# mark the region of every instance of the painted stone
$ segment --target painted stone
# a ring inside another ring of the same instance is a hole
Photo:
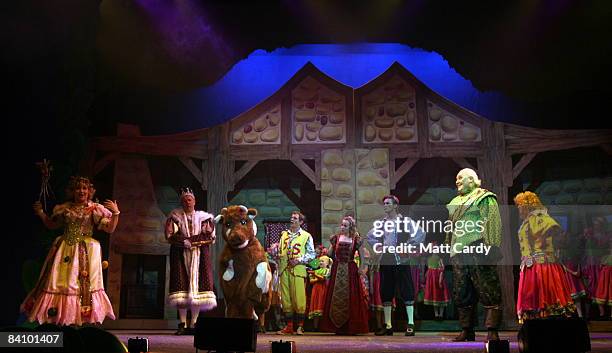
[[[388,164],[388,157],[387,150],[383,149],[374,149],[370,152],[369,156],[372,163],[372,167],[376,169],[387,166]]]
[[[249,143],[253,143],[257,141],[258,139],[258,133],[254,131],[252,131],[244,135],[244,138],[245,142]]]
[[[378,175],[371,171],[360,171],[357,175],[357,182],[358,186],[375,186],[382,185],[386,184],[384,182]]]
[[[280,122],[280,114],[270,114],[269,117],[269,124],[272,126],[277,126]]]
[[[342,113],[334,113],[329,115],[329,121],[334,124],[341,124],[344,120],[344,114]]]
[[[437,124],[432,124],[430,127],[430,139],[433,141],[439,141],[441,138],[441,130],[439,125]]]
[[[410,128],[399,128],[395,130],[396,134],[396,138],[403,141],[412,139],[414,137],[414,133],[412,129]]]
[[[461,140],[468,141],[473,141],[477,139],[478,137],[478,130],[472,127],[468,126],[463,126],[459,128],[459,137]]]
[[[339,185],[336,191],[336,197],[341,198],[348,198],[352,197],[353,193],[353,190],[351,186],[344,184],[343,185]]]
[[[414,125],[416,120],[416,115],[414,111],[409,111],[406,116],[406,121],[407,125]]]
[[[430,120],[435,121],[435,122],[439,121],[442,116],[443,112],[439,109],[434,107],[429,109],[429,114]]]
[[[442,117],[441,122],[441,127],[443,131],[448,133],[452,133],[456,131],[459,125],[458,120],[450,115],[446,115]]]
[[[268,127],[268,123],[264,116],[257,119],[255,121],[253,125],[254,130],[257,132],[261,132],[267,128]]]
[[[388,116],[393,118],[394,117],[401,116],[405,114],[407,110],[407,109],[406,105],[402,104],[388,104],[386,107],[386,111]]]
[[[389,141],[392,139],[393,135],[393,130],[391,129],[379,129],[378,132],[379,139],[383,141]]]
[[[377,118],[374,122],[375,126],[381,128],[389,128],[393,127],[394,123],[394,120],[390,118]]]
[[[357,209],[357,215],[358,219],[363,220],[373,220],[377,219],[381,217],[383,212],[382,207],[379,205],[360,205]]]
[[[329,177],[329,172],[327,168],[322,168],[321,171],[321,180],[327,180]]]
[[[264,142],[274,142],[278,140],[279,136],[279,129],[277,128],[270,128],[262,133],[259,138]]]
[[[359,190],[357,194],[357,199],[360,204],[370,204],[374,203],[375,197],[374,199],[374,194],[371,189],[366,189],[364,190]]]
[[[322,128],[321,129],[319,133],[319,138],[324,141],[333,141],[340,140],[342,137],[343,131],[342,127],[332,126],[326,126]]]
[[[345,168],[335,168],[332,172],[332,179],[338,181],[347,181],[351,179],[351,172],[349,169]]]
[[[297,124],[295,130],[295,137],[296,141],[302,141],[302,140],[304,136],[304,129],[303,124]]]
[[[327,211],[340,211],[344,208],[343,207],[342,201],[334,199],[328,199],[324,201],[323,205],[323,209]]]
[[[315,122],[311,123],[306,123],[306,130],[313,132],[318,132],[321,127],[321,123],[319,122]]]
[[[376,136],[376,129],[370,125],[367,125],[365,131],[365,140],[368,142],[370,142],[374,140]]]
[[[354,208],[354,202],[352,200],[348,200],[346,201],[345,201],[344,205],[344,209],[347,210],[353,210]]]
[[[334,150],[332,151],[327,151],[324,153],[323,160],[323,164],[327,166],[333,166],[335,165],[340,166],[344,164],[344,162],[341,154],[339,150]]]
[[[324,212],[322,216],[322,223],[325,224],[329,224],[336,225],[340,224],[341,218],[342,220],[342,215],[341,213],[331,212]]]
[[[323,182],[321,182],[321,195],[324,196],[328,196],[332,194],[333,185],[331,182],[325,181]]]
[[[314,122],[315,120],[316,114],[314,111],[310,110],[300,110],[295,112],[295,117],[296,121],[301,122]]]

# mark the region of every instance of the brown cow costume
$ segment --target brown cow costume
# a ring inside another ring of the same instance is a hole
[[[225,243],[220,259],[221,287],[223,291],[226,303],[226,316],[232,318],[251,318],[256,319],[267,311],[270,305],[271,280],[272,276],[264,249],[256,237],[257,227],[253,219],[257,214],[257,210],[240,205],[221,209],[221,213],[214,220],[222,225],[222,232]]]

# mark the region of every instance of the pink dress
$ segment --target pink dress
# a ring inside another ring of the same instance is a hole
[[[23,302],[21,308],[28,316],[28,320],[61,325],[81,325],[85,323],[100,323],[107,317],[115,319],[112,306],[104,290],[101,259],[101,250],[99,242],[91,237],[94,225],[100,227],[110,222],[111,212],[99,204],[90,201],[86,207],[76,205],[71,202],[58,205],[54,208],[51,219],[64,224],[64,234],[56,238],[46,258],[36,285]]]

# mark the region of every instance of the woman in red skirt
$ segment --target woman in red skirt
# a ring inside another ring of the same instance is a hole
[[[442,259],[437,254],[433,254],[427,258],[427,267],[424,298],[424,304],[433,306],[436,320],[443,320],[444,308],[450,303],[448,288],[445,280],[444,279],[444,265]]]
[[[565,274],[563,267],[559,264],[555,255],[555,247],[552,243],[559,241],[562,230],[558,223],[548,215],[547,211],[536,194],[532,192],[526,191],[517,195],[514,199],[519,211],[519,215],[523,221],[519,229],[518,234],[522,258],[520,269],[520,274],[517,305],[517,313],[520,324],[527,319],[539,318],[551,316],[571,316],[576,310],[570,292],[570,285]]]
[[[581,266],[577,260],[577,254],[568,254],[569,248],[564,255],[562,254],[563,259],[560,261],[565,271],[565,275],[570,286],[570,294],[574,302],[579,317],[584,317],[583,310],[583,303],[586,309],[587,305],[585,301],[587,297],[587,291],[583,280],[583,276]]]
[[[605,316],[605,306],[609,306],[611,310],[610,311],[610,319],[612,319],[612,240],[609,246],[610,254],[602,258],[601,268],[599,274],[598,279],[599,277],[597,288],[593,299],[599,306],[600,316],[603,317]]]
[[[585,248],[584,264],[582,267],[582,273],[586,283],[587,297],[595,302],[594,300],[599,282],[599,274],[602,262],[602,257],[606,256],[608,241],[612,236],[607,230],[607,221],[605,217],[595,217],[592,221],[592,227],[586,228],[583,236],[585,241],[584,250]]]
[[[361,282],[360,273],[366,273],[363,261],[361,265],[362,269],[358,269],[354,259],[355,250],[359,251],[362,259],[362,240],[356,229],[356,223],[353,217],[347,216],[342,219],[339,234],[333,235],[330,239],[330,246],[329,255],[334,259],[330,281],[327,290],[325,306],[320,324],[321,330],[338,334],[357,334],[369,332],[368,319],[368,307],[367,296]]]

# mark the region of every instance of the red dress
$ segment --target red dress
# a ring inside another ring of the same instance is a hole
[[[324,308],[326,296],[327,286],[327,279],[330,270],[327,268],[321,268],[316,270],[309,276],[312,287],[310,305],[308,312],[308,318],[311,319],[322,316]]]
[[[338,242],[338,235],[333,235],[330,240],[334,256],[335,256],[330,280],[328,284],[326,296],[325,307],[320,324],[321,331],[334,332],[338,334],[357,334],[369,332],[368,319],[369,315],[368,308],[367,296],[362,285],[357,265],[354,260],[354,253],[361,245],[361,239],[357,234],[351,243]]]
[[[582,276],[580,268],[580,265],[568,260],[564,262],[564,266],[569,270],[564,272],[570,286],[570,293],[572,298],[575,299],[582,298],[587,296],[586,288],[582,280]],[[576,276],[569,272],[569,271],[578,272],[578,275]]]
[[[424,305],[441,306],[446,306],[450,303],[449,294],[446,282],[443,277],[442,285],[439,284],[440,275],[444,276],[444,266],[442,266],[440,259],[437,255],[432,255],[428,260],[428,267],[426,275],[426,282],[424,296]]]
[[[598,275],[599,279],[593,300],[597,303],[601,305],[605,305],[612,306],[612,255],[609,255],[603,259],[602,264],[600,271]]]
[[[547,214],[546,209],[539,209],[531,212],[519,229],[519,240],[522,258],[518,290],[518,295],[516,307],[519,323],[523,323],[526,319],[542,318],[550,316],[570,316],[576,311],[571,294],[571,286],[566,276],[565,271],[554,256],[555,250],[553,243],[553,238],[559,236],[561,228],[557,222]]]

